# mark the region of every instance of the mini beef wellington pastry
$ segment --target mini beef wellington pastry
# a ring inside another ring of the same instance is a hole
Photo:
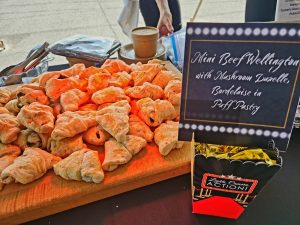
[[[138,86],[142,85],[146,82],[150,82],[151,83],[155,76],[159,73],[161,69],[161,65],[157,64],[139,64],[139,63],[135,65],[137,66],[133,66],[133,72],[131,72],[131,75],[134,82],[134,86]]]
[[[43,176],[47,171],[47,170],[51,169],[54,164],[61,160],[60,158],[53,155],[45,151],[38,148],[26,148],[22,155],[16,158],[12,164],[7,167],[2,171],[0,179],[2,183],[8,184],[14,182],[18,182],[24,184],[29,183]]]
[[[80,106],[78,110],[81,111],[96,111],[98,107],[96,104],[92,104],[90,103],[88,104],[87,104]]]
[[[181,80],[180,76],[176,74],[171,71],[168,71],[162,70],[156,75],[157,76],[153,79],[152,84],[160,86],[161,88],[165,88],[165,86],[170,82],[168,81],[175,80]]]
[[[79,78],[82,79],[89,79],[89,77],[95,74],[108,74],[110,75],[109,71],[101,68],[97,68],[97,67],[92,66],[90,67],[89,67],[84,70],[79,74]]]
[[[100,127],[102,126],[96,126],[89,128],[83,135],[83,139],[86,143],[94,145],[104,145],[105,141],[106,141],[112,136],[102,128]]]
[[[34,102],[38,102],[44,105],[49,105],[49,100],[47,96],[45,94],[42,88],[37,87],[33,88],[28,87],[24,86],[19,88],[16,93],[18,101],[18,107],[20,107],[20,108],[25,105],[28,105]]]
[[[137,86],[131,87],[126,90],[126,95],[130,96],[128,97],[139,99],[148,97],[154,100],[163,98],[164,94],[164,93],[163,89],[159,86],[151,84],[151,83],[146,82],[141,86]]]
[[[126,141],[126,134],[128,133],[129,129],[129,118],[127,114],[121,113],[108,113],[110,114],[99,115],[98,114],[96,118],[100,126],[115,138],[118,142],[122,142]]]
[[[8,109],[4,107],[0,107],[0,114],[11,114],[11,113]]]
[[[16,140],[19,132],[20,132],[20,128],[19,127],[20,125],[18,119],[14,115],[8,114],[0,114],[0,142],[7,144],[12,142]]]
[[[108,70],[111,74],[114,73],[125,71],[125,72],[130,73],[131,71],[131,67],[121,60],[117,59],[107,59],[101,67],[103,69],[104,69]]]
[[[58,115],[55,125],[54,129],[51,135],[51,138],[55,140],[61,140],[68,137],[73,137],[76,135],[85,131],[89,128],[98,124],[96,120],[96,111],[80,111],[72,112],[68,111]]]
[[[136,104],[139,111],[138,110],[138,115],[147,125],[151,127],[155,127],[159,125],[163,122],[167,120],[172,120],[176,118],[177,114],[174,108],[174,107],[169,101],[165,100],[160,100],[158,99],[154,101],[152,99],[148,98],[144,98],[139,100]]]
[[[110,113],[120,113],[129,114],[129,113],[131,109],[130,105],[127,100],[122,100],[117,102],[116,102],[104,107],[98,108],[99,112],[98,110],[97,115],[102,115]]]
[[[83,149],[72,153],[72,154],[55,165],[54,166],[54,171],[56,175],[58,175],[67,180],[73,180],[89,182],[100,183],[104,179],[104,175],[98,155],[98,152],[87,149]]]
[[[130,85],[132,79],[131,75],[124,71],[121,72],[113,73],[109,81],[109,85],[107,86],[113,86],[117,87],[124,88]]]
[[[122,88],[116,87],[111,86],[98,91],[93,94],[91,100],[95,103],[100,105],[106,103],[113,103],[121,100],[125,100],[129,101],[131,99],[125,95],[125,91]]]
[[[54,102],[58,101],[62,93],[63,93],[69,90],[77,88],[83,91],[85,91],[87,86],[87,81],[85,80],[80,80],[79,78],[75,77],[70,77],[65,79],[53,78],[51,79],[46,82],[45,89],[46,94],[50,99],[53,103]]]
[[[49,142],[49,149],[51,153],[51,154],[64,158],[68,156],[74,152],[80,150],[84,148],[86,148],[86,146],[83,142],[82,135],[77,135],[77,136],[69,138],[65,138],[61,140],[55,140],[51,139]]]
[[[111,77],[110,73],[98,73],[91,75],[88,79],[88,84],[87,89],[89,94],[92,94],[99,90],[101,90],[109,86],[109,80]]]
[[[82,91],[78,89],[71,89],[61,94],[60,101],[61,104],[65,112],[66,111],[77,111],[79,108],[79,106],[84,104],[88,102],[89,100],[89,95],[85,92]]]
[[[147,143],[147,141],[143,138],[137,136],[131,135],[127,135],[126,137],[126,141],[122,143],[131,154],[133,156],[140,152],[142,149],[146,147]]]
[[[12,99],[11,96],[12,93],[11,90],[10,90],[6,88],[0,88],[0,106],[3,106]]]
[[[140,137],[144,139],[148,142],[151,142],[153,138],[153,133],[149,127],[137,116],[132,114],[132,115],[129,116],[129,132],[128,134]]]
[[[180,105],[181,94],[182,88],[182,82],[178,80],[171,80],[167,85],[164,90],[165,96],[167,100],[171,102],[172,105]]]
[[[34,131],[30,129],[25,129],[27,130],[22,130],[19,134],[17,139],[14,143],[20,147],[23,150],[28,147],[34,147],[43,148],[43,149],[47,148],[48,141],[50,137],[50,133],[43,134],[41,133],[37,133]]]
[[[20,111],[20,107],[18,105],[18,100],[16,99],[12,99],[14,100],[10,100],[7,104],[6,102],[5,108],[10,112],[15,115],[19,113]]]
[[[53,109],[49,106],[43,105],[37,102],[34,102],[29,105],[25,105],[21,110],[17,116],[17,117],[21,124],[27,128],[31,129],[38,133],[51,133],[54,127],[54,120]]]
[[[125,164],[131,160],[132,156],[132,155],[121,143],[117,142],[114,138],[110,138],[106,143],[105,141],[105,157],[103,162],[102,167],[104,171],[112,171],[116,169],[119,165]]]
[[[167,122],[162,124],[157,128],[156,129],[154,133],[154,139],[156,144],[158,145],[160,154],[165,156],[169,154],[172,149],[182,148],[184,142],[178,141],[178,128],[179,122],[168,121]]]

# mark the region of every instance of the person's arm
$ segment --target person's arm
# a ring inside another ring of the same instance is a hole
[[[156,0],[157,5],[160,13],[160,16],[157,27],[159,29],[160,35],[167,35],[173,32],[174,29],[172,25],[172,15],[170,11],[169,5],[167,0]]]

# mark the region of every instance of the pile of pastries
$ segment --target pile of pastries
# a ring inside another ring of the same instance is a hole
[[[166,69],[162,61],[153,60],[144,65],[140,63],[129,65],[120,60],[114,59],[108,59],[100,68],[92,67],[87,68],[82,64],[77,64],[65,70],[45,73],[41,75],[30,84],[25,84],[13,90],[5,88],[0,89],[0,186],[14,182],[25,184],[29,183],[43,176],[52,167],[55,173],[65,179],[99,183],[104,179],[104,171],[113,171],[119,166],[127,163],[149,143],[154,142],[163,156],[169,154],[171,150],[182,147],[183,143],[178,141],[178,122],[181,91],[181,77],[173,72]],[[99,158],[99,151],[104,151],[104,160]]]

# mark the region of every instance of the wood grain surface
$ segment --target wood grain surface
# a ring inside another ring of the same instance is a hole
[[[99,184],[88,183],[76,181],[71,181],[65,180],[58,176],[56,176],[52,170],[38,180],[29,184],[24,185],[20,184],[14,184],[6,185],[0,193],[0,225],[12,225],[22,223],[66,210],[135,189],[184,174],[190,173],[190,162],[191,156],[190,147],[190,143],[185,143],[183,148],[174,150],[166,157],[159,154],[156,144],[148,144],[146,148],[139,153],[128,163],[111,172],[106,172],[104,181]],[[178,74],[182,74],[169,62],[165,62],[166,68]],[[14,89],[19,85],[14,85],[7,88]]]

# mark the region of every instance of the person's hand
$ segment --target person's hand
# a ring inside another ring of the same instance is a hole
[[[173,26],[172,25],[172,15],[170,11],[168,10],[164,11],[160,13],[160,16],[157,28],[159,29],[160,36],[166,36],[173,32],[174,30]]]

